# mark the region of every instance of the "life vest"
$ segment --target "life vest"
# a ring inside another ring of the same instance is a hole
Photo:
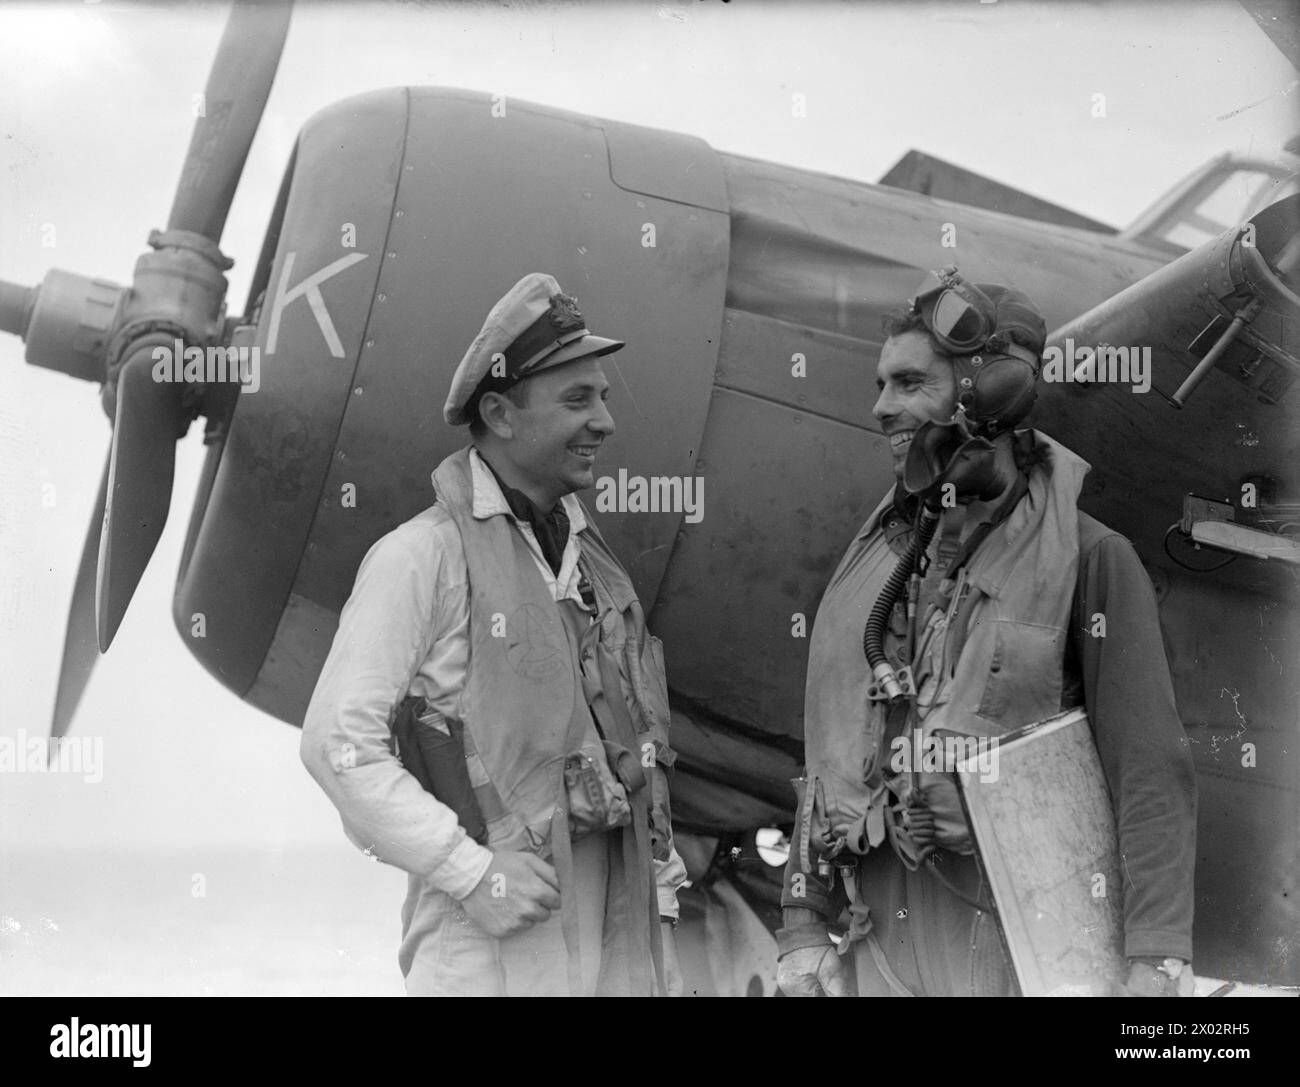
[[[566,758],[581,750],[594,713],[605,718],[606,739],[638,759],[648,784],[628,793],[632,822],[620,831],[629,907],[606,919],[606,939],[625,940],[633,972],[631,992],[651,992],[651,963],[659,961],[658,906],[651,855],[667,860],[671,839],[665,770],[674,759],[667,745],[669,710],[661,644],[646,631],[643,614],[627,575],[591,523],[580,533],[580,568],[592,584],[600,622],[584,638],[555,601],[526,543],[508,515],[475,518],[469,446],[445,459],[432,474],[438,503],[446,509],[460,533],[469,576],[469,659],[458,712],[465,728],[468,769],[488,825],[488,846],[495,850],[528,850],[555,863],[563,900],[573,900]],[[570,963],[570,991],[576,991],[576,939],[569,923],[572,911],[562,905]],[[607,699],[603,714],[589,707],[588,695]],[[589,654],[585,689],[579,654]]]
[[[806,783],[800,793],[800,849],[805,865],[818,853],[840,850],[861,854],[885,841],[891,737],[919,730],[926,739],[937,732],[987,740],[1060,711],[1064,655],[1079,558],[1077,499],[1088,464],[1048,436],[1031,430],[1036,455],[1026,494],[977,550],[920,625],[912,660],[905,659],[903,605],[897,605],[885,638],[886,656],[897,667],[913,664],[916,702],[891,716],[885,702],[868,700],[871,677],[862,652],[862,632],[870,611],[899,557],[888,545],[881,521],[894,504],[891,492],[872,513],[842,559],[823,596],[812,631],[805,703]],[[959,845],[965,825],[950,776],[940,774],[951,793],[951,809],[935,813],[943,830]]]

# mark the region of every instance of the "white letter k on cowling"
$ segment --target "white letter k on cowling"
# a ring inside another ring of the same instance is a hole
[[[345,352],[319,290],[320,284],[359,261],[366,259],[367,254],[355,253],[342,257],[309,276],[292,289],[288,286],[296,255],[294,251],[286,255],[272,308],[266,346],[266,355],[272,355],[276,349],[281,318],[284,308],[296,298],[305,295],[332,356],[342,358]]]

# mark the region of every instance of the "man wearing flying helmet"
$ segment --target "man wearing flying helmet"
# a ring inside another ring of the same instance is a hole
[[[889,442],[896,483],[845,553],[820,604],[811,639],[805,710],[806,767],[785,882],[778,982],[788,995],[1011,995],[1018,990],[950,767],[938,773],[892,764],[893,739],[964,737],[989,740],[1083,702],[1087,710],[1113,801],[1124,872],[1125,995],[1189,994],[1195,841],[1195,788],[1191,757],[1176,710],[1151,585],[1130,543],[1076,508],[1087,463],[1041,432],[1013,430],[1033,405],[1045,339],[1045,322],[1024,294],[1003,286],[970,283],[947,267],[936,286],[886,318],[887,339],[876,370],[879,397],[872,411]],[[1086,616],[1106,615],[1107,638],[1089,637]],[[847,912],[848,928],[836,949],[827,926]]]

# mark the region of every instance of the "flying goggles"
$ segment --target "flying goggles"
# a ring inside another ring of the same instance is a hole
[[[919,314],[927,329],[940,345],[954,354],[969,354],[985,346],[996,329],[996,306],[982,291],[959,274],[955,266],[950,265],[933,273],[940,279],[939,285],[915,297],[910,303],[911,310]]]

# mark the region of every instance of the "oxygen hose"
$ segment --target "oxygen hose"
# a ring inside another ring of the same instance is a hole
[[[890,701],[895,701],[905,693],[886,657],[883,644],[885,632],[891,611],[905,588],[914,569],[930,544],[939,521],[939,512],[927,503],[921,510],[918,524],[907,549],[900,558],[885,584],[870,614],[863,633],[863,650],[874,679],[883,685]]]

